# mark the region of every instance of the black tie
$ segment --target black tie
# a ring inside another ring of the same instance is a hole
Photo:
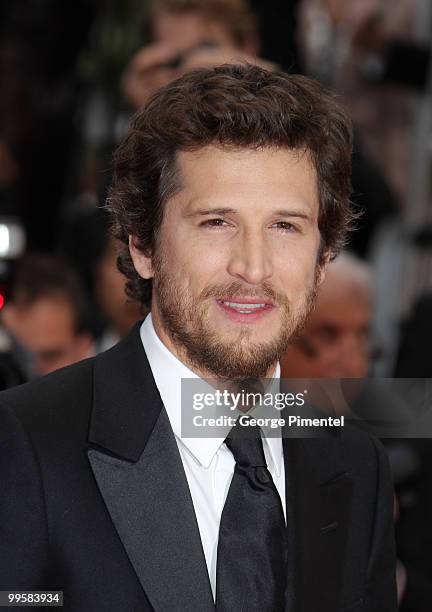
[[[240,426],[238,420],[225,442],[234,456],[236,463],[233,476],[221,517],[217,555],[216,586],[216,612],[284,612],[284,597],[287,575],[286,559],[287,553],[287,534],[281,500],[270,473],[267,468],[259,428]]]

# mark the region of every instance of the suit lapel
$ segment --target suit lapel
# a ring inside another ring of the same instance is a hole
[[[338,434],[323,433],[325,437],[305,439],[284,438],[283,442],[286,473],[287,522],[289,549],[289,561],[287,594],[288,598],[287,612],[296,612],[304,610],[319,610],[323,612],[334,612],[339,609],[342,586],[344,563],[351,509],[352,482],[348,474],[344,472],[340,441]]]
[[[111,350],[99,356],[95,361],[94,400],[89,435],[89,460],[100,491],[122,543],[140,582],[154,610],[160,612],[171,609],[199,609],[205,612],[214,612],[214,605],[201,541],[190,492],[173,432],[156,387],[139,336],[139,326],[127,338]]]

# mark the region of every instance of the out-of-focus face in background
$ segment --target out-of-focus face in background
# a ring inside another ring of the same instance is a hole
[[[29,353],[34,374],[45,375],[59,368],[72,364],[89,356],[91,351],[92,337],[87,331],[77,331],[76,326],[75,315],[72,306],[65,296],[52,294],[42,297],[31,303],[27,304],[11,305],[5,309],[2,319],[6,327],[25,351]]]
[[[364,264],[350,256],[344,254],[328,266],[326,277],[319,289],[316,304],[300,337],[292,343],[281,361],[282,376],[286,378],[365,378],[369,370],[371,353],[370,346],[371,299],[368,270]]]
[[[249,61],[262,64],[269,69],[271,64],[255,57],[259,50],[258,36],[255,30],[253,16],[247,5],[240,0],[225,1],[212,0],[199,4],[194,2],[186,3],[155,2],[149,16],[149,28],[153,42],[139,50],[131,60],[123,75],[122,88],[125,98],[134,110],[139,109],[156,90],[188,70],[199,67],[213,66],[234,61],[241,62]]]
[[[29,254],[22,259],[15,270],[10,299],[2,312],[1,322],[11,339],[18,345],[17,358],[23,371],[30,377],[48,374],[57,369],[74,363],[90,356],[93,351],[93,335],[90,329],[89,306],[81,281],[74,268],[64,259],[55,255],[41,254]]]

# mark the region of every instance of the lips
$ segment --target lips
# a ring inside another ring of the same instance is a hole
[[[254,299],[241,298],[241,299],[230,300],[218,299],[217,301],[219,305],[226,309],[230,310],[234,313],[237,313],[243,315],[254,315],[273,308],[273,304],[266,301],[261,301]]]
[[[239,312],[242,314],[250,314],[257,311],[269,307],[264,303],[260,303],[256,304],[251,302],[225,302],[224,300],[220,300],[221,304],[228,308],[231,308],[237,312]]]

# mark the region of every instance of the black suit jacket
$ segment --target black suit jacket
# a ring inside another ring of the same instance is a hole
[[[177,445],[148,364],[137,326],[125,340],[101,355],[0,395],[0,482],[0,589],[47,589],[64,591],[64,610],[78,612],[214,612],[214,606],[195,513]],[[392,493],[386,458],[382,446],[362,433],[344,430],[318,439],[284,439],[289,550],[288,597],[287,612],[390,612],[395,610],[394,560],[392,516]]]

